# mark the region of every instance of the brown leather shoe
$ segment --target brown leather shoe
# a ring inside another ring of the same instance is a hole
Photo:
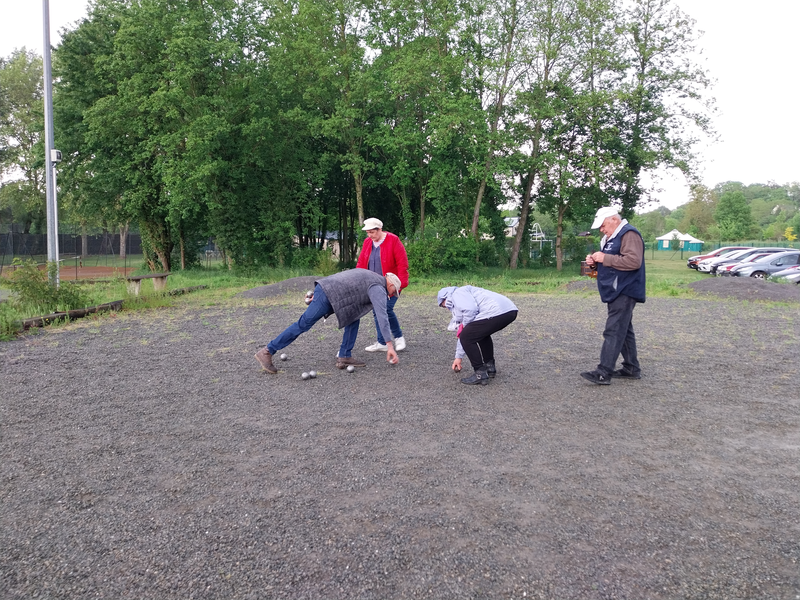
[[[277,368],[273,365],[272,354],[268,351],[267,347],[264,347],[255,354],[255,357],[262,367],[263,370],[269,373],[274,374],[278,372]]]
[[[358,361],[352,357],[337,357],[336,367],[339,369],[345,369],[347,366],[362,367],[366,366],[366,363]]]

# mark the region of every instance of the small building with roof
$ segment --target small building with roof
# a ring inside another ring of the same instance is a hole
[[[671,250],[672,241],[677,238],[679,244],[678,249],[688,251],[702,251],[703,241],[696,238],[688,234],[684,234],[675,229],[663,235],[656,238],[658,250]]]

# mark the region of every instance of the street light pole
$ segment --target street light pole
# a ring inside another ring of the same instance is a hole
[[[55,265],[53,278],[50,283],[57,286],[59,282],[58,262],[59,256],[58,239],[57,209],[55,183],[55,165],[60,154],[54,147],[54,135],[52,92],[51,55],[49,13],[49,0],[43,0],[43,47],[45,144],[45,169],[47,224],[48,263]]]

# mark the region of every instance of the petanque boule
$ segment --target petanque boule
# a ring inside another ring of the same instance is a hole
[[[308,305],[312,302],[313,298],[313,292],[314,291],[311,290],[307,291],[304,300],[305,304]]]
[[[309,377],[313,379],[317,377],[317,372],[313,370],[309,372]]]
[[[288,357],[287,354],[284,353],[280,355],[280,360],[285,361],[289,358]]]
[[[303,372],[301,376],[303,380],[307,380],[310,378],[310,374],[306,372]]]
[[[355,367],[352,365],[348,365],[346,369],[348,373],[352,373],[355,371]]]

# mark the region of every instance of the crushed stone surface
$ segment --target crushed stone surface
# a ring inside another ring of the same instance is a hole
[[[578,374],[597,365],[606,310],[597,297],[584,294],[512,295],[520,311],[517,321],[495,336],[498,377],[485,387],[464,386],[449,369],[455,345],[447,312],[436,307],[434,298],[404,293],[396,307],[408,344],[395,367],[382,354],[362,351],[376,339],[371,317],[363,319],[354,355],[368,364],[351,375],[334,367],[341,336],[334,319],[319,323],[285,350],[289,357],[274,377],[261,372],[252,354],[302,314],[307,283],[203,308],[177,307],[84,320],[0,344],[0,597],[5,600],[117,598],[156,599],[465,599],[796,600],[800,595],[800,309],[792,305],[721,298],[652,298],[633,313],[644,378],[595,387]],[[300,374],[314,368],[318,378],[304,382]],[[702,281],[718,287],[744,283]]]

